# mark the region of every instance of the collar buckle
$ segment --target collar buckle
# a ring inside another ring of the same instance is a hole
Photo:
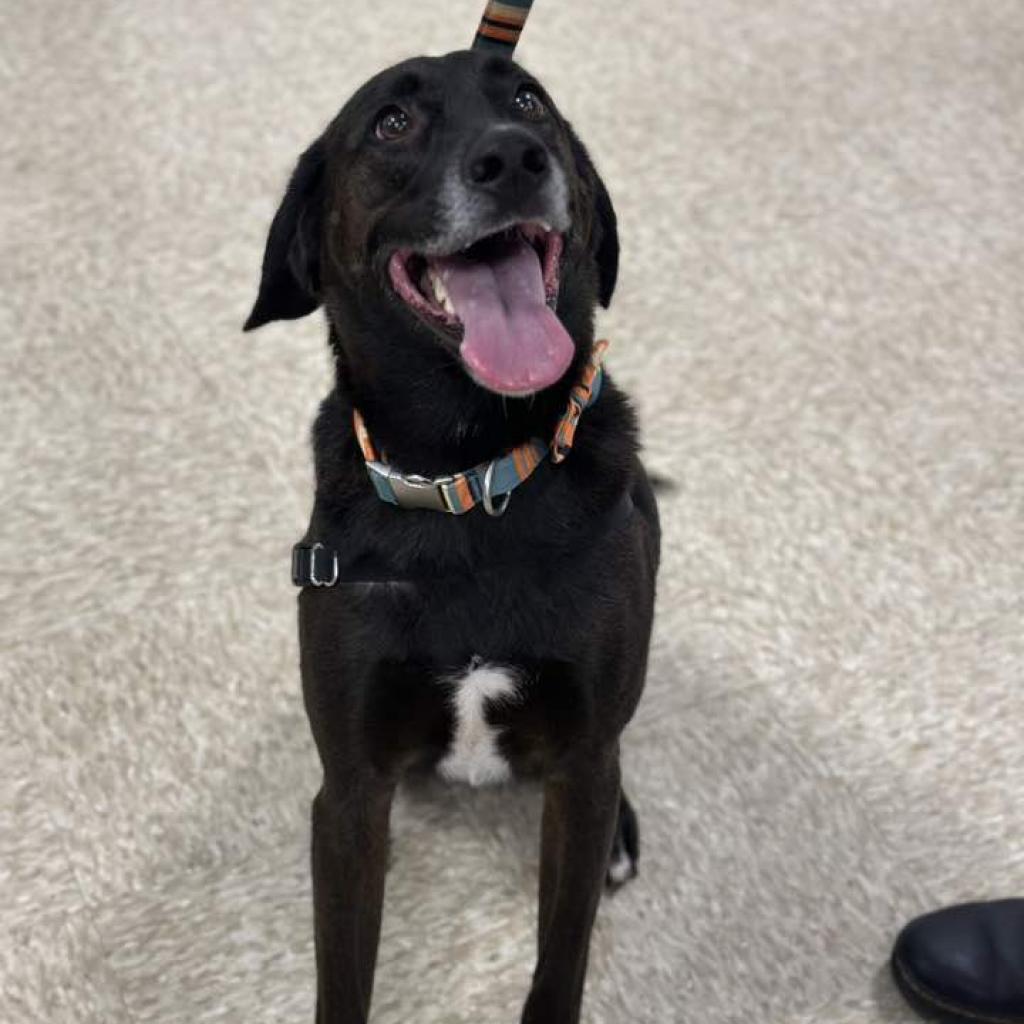
[[[414,474],[402,474],[385,464],[378,461],[371,461],[366,463],[372,481],[381,497],[403,508],[418,508],[451,513],[453,510],[448,502],[445,487],[453,483],[455,478],[451,476],[430,478]]]

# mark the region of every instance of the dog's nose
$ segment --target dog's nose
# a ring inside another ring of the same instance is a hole
[[[468,151],[464,172],[469,186],[497,194],[523,194],[535,189],[545,182],[550,172],[550,157],[547,149],[536,136],[519,127],[501,127],[487,130]]]

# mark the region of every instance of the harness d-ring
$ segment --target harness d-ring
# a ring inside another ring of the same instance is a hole
[[[491,491],[495,464],[495,459],[489,463],[485,472],[481,499],[484,510],[489,516],[499,517],[505,513],[511,499],[511,492],[507,492],[504,496],[504,501],[497,507],[493,504]]]
[[[339,572],[338,555],[336,551],[331,551],[331,576],[323,578],[317,577],[316,566],[316,556],[319,551],[325,550],[324,544],[320,542],[315,542],[310,549],[309,576],[310,585],[314,587],[334,587],[338,580]]]

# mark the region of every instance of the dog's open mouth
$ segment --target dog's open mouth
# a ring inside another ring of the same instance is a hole
[[[561,378],[572,361],[575,345],[554,312],[558,294],[563,237],[541,223],[524,223],[480,238],[465,249],[449,254],[422,254],[406,249],[393,252],[387,268],[396,293],[419,315],[460,341],[459,352],[467,371],[483,386],[505,395],[526,395],[546,388]]]

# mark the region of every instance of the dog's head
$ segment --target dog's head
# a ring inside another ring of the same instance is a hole
[[[258,299],[246,325],[247,330],[274,320],[302,317],[324,304],[347,362],[374,363],[373,345],[346,352],[347,337],[364,336],[366,327],[389,338],[399,336],[464,370],[479,385],[503,395],[529,395],[557,383],[573,363],[580,343],[589,343],[594,305],[611,302],[619,256],[615,214],[607,193],[584,148],[537,80],[507,58],[462,50],[440,58],[415,58],[378,74],[357,91],[321,137],[302,155],[269,232]]]

